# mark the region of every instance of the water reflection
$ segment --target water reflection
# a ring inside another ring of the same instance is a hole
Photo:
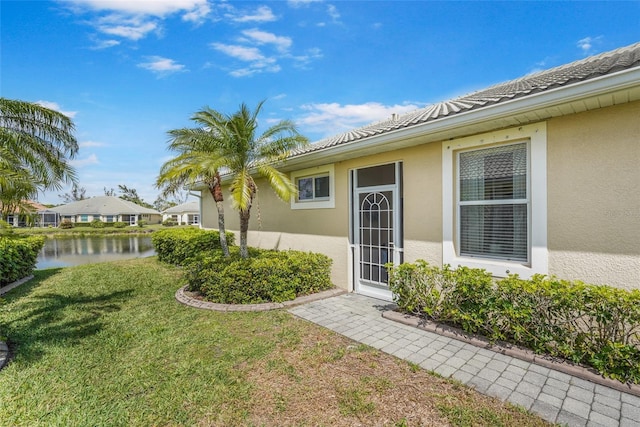
[[[83,264],[103,262],[152,256],[155,252],[150,237],[146,236],[106,236],[102,237],[82,237],[47,239],[37,258],[36,269],[73,266]]]

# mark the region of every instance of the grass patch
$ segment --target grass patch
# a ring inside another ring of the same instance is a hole
[[[41,235],[50,238],[57,238],[85,236],[125,235],[129,236],[142,235],[148,235],[149,233],[168,228],[159,224],[150,224],[143,227],[133,226],[127,226],[123,228],[108,227],[100,228],[93,228],[87,223],[68,229],[64,229],[57,227],[23,227],[11,228],[14,233],[20,235]],[[192,226],[178,226],[174,228],[192,228]]]
[[[454,408],[466,406],[486,416],[475,418],[473,425],[509,425],[530,426],[547,425],[538,418],[423,371],[414,371],[404,362],[296,318],[285,311],[253,313],[221,313],[185,307],[174,300],[174,293],[183,283],[182,272],[150,258],[35,272],[37,278],[5,295],[6,304],[0,307],[0,327],[8,338],[14,359],[0,372],[0,426],[57,426],[80,425],[104,426],[195,425],[219,426],[328,425],[448,425],[463,417]]]

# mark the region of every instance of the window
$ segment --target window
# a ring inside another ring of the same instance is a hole
[[[334,181],[334,169],[333,165],[324,165],[326,166],[317,167],[294,172],[290,175],[298,190],[298,196],[292,199],[291,204],[291,209],[306,209],[335,208],[334,195],[335,186]]]
[[[528,222],[529,202],[527,196],[528,172],[527,161],[528,143],[515,144],[458,153],[458,209],[459,253],[464,256],[502,259],[512,261],[528,262]]]
[[[328,200],[329,196],[329,175],[323,175],[321,176],[316,176],[300,178],[297,179],[298,197],[298,201],[311,201]]]
[[[546,139],[546,123],[538,123],[517,128],[443,142],[443,264],[482,268],[499,278],[515,272],[526,278],[537,273],[548,274],[547,226]]]
[[[109,223],[114,222],[114,216],[112,215],[106,215],[105,218],[105,222]]]
[[[84,214],[81,214],[80,217],[80,222],[88,222],[88,215]]]

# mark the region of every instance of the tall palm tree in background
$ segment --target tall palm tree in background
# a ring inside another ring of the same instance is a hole
[[[171,131],[172,141],[169,148],[180,153],[178,157],[166,163],[161,171],[161,178],[163,173],[173,169],[182,173],[180,183],[184,182],[184,176],[188,175],[193,183],[195,177],[208,184],[219,210],[219,220],[223,217],[220,172],[229,177],[231,201],[232,207],[240,212],[240,253],[243,258],[248,257],[247,236],[251,210],[258,188],[253,176],[255,174],[265,178],[278,197],[287,202],[298,190],[287,176],[276,169],[276,163],[285,159],[292,150],[308,144],[308,139],[299,133],[292,121],[283,120],[269,127],[260,135],[256,134],[258,126],[257,118],[265,101],[261,101],[253,112],[243,103],[238,111],[231,115],[226,115],[207,107],[195,114],[192,119],[204,127],[199,129],[182,129]],[[195,174],[195,166],[208,171],[208,176]],[[200,149],[207,146],[208,156]]]
[[[36,104],[23,101],[0,98],[0,212],[4,215],[17,210],[27,210],[26,200],[37,196],[38,191],[42,191],[62,188],[62,183],[76,183],[75,171],[69,162],[78,153],[78,145],[74,133],[74,124],[70,118],[61,113]]]

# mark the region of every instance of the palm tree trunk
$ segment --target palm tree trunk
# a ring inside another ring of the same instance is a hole
[[[248,252],[247,235],[249,223],[250,215],[250,209],[245,210],[241,210],[240,213],[240,254],[242,258],[248,258]]]
[[[226,235],[224,212],[223,202],[216,202],[216,206],[218,211],[218,222],[219,236],[221,248],[225,257],[229,257],[230,255]]]
[[[218,223],[219,237],[221,248],[225,257],[229,257],[230,255],[226,235],[226,231],[224,214],[223,197],[222,191],[220,183],[220,175],[216,172],[214,179],[213,185],[209,186],[210,192],[215,201],[218,214]]]

